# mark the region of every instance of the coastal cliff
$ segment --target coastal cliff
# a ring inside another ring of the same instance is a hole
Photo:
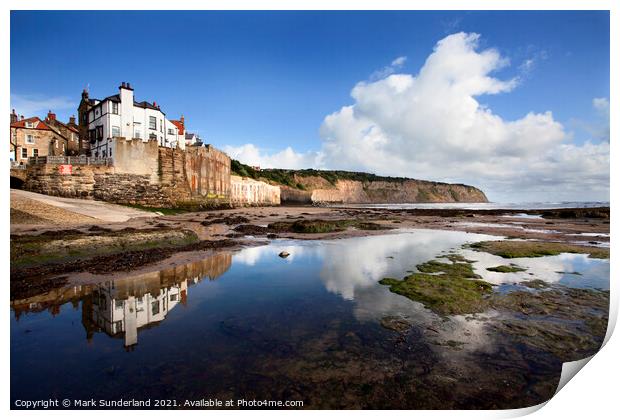
[[[305,170],[292,170],[268,169],[258,170],[233,160],[230,167],[236,174],[262,180],[281,187],[281,203],[297,203],[301,204],[318,203],[358,203],[362,204],[379,203],[437,203],[460,202],[488,202],[487,198],[481,190],[472,186],[461,184],[453,184],[420,180],[406,178],[386,177],[360,172],[318,170],[309,169]]]
[[[367,182],[348,180],[338,180],[335,184],[316,186],[305,177],[297,177],[300,184],[304,186],[304,190],[285,186],[281,186],[281,202],[313,203],[406,203],[423,202],[434,203],[457,202],[487,202],[487,198],[482,191],[474,187],[460,184],[447,184],[416,180],[396,181],[373,181]]]

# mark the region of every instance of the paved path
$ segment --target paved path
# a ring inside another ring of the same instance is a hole
[[[158,215],[153,212],[139,210],[124,206],[112,204],[100,201],[69,198],[50,196],[21,190],[11,189],[11,196],[12,200],[21,198],[38,201],[53,206],[75,213],[92,217],[107,222],[124,222],[132,218],[139,217],[154,217]]]

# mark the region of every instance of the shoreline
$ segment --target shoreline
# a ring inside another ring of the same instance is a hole
[[[282,206],[278,207],[250,207],[131,219],[125,222],[67,225],[11,225],[11,289],[27,294],[42,287],[50,278],[54,279],[49,286],[57,284],[59,278],[79,279],[79,284],[91,284],[116,278],[141,270],[152,271],[162,267],[197,261],[215,251],[230,252],[243,248],[268,244],[270,239],[319,240],[381,235],[403,229],[427,229],[460,231],[493,235],[499,238],[532,240],[603,248],[609,246],[609,207],[593,208],[542,210],[502,209],[467,210],[463,209],[406,209],[328,208],[301,206]],[[85,247],[91,242],[102,243],[104,239],[121,241],[123,250],[103,246],[99,249],[90,247],[84,255],[75,257],[67,254],[55,259],[52,253],[45,260],[42,249],[65,247],[76,253],[80,246]],[[188,243],[159,243],[144,237],[145,232],[159,235],[164,239],[181,231],[195,238]],[[37,250],[23,263],[13,257],[21,242],[36,240]],[[519,217],[523,213],[540,217]]]

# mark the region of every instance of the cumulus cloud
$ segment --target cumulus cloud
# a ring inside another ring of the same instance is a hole
[[[478,101],[479,96],[506,94],[517,88],[521,78],[517,76],[502,81],[493,74],[511,63],[494,48],[480,50],[478,33],[457,33],[446,37],[438,42],[417,75],[390,72],[379,79],[359,82],[351,91],[353,103],[325,117],[320,130],[322,145],[320,152],[299,154],[290,149],[264,156],[252,145],[243,146],[238,155],[251,157],[270,166],[287,167],[303,167],[313,163],[315,167],[369,171],[385,175],[404,176],[450,182],[464,182],[481,187],[494,200],[609,199],[609,143],[597,143],[595,138],[578,146],[551,112],[529,112],[519,119],[506,120]],[[605,109],[605,98],[597,98],[593,103],[597,109]],[[380,71],[396,66],[394,62]]]
[[[47,97],[39,95],[31,95],[11,94],[11,107],[20,115],[24,115],[25,117],[38,116],[43,117],[49,110],[56,111],[64,111],[70,109],[74,109],[78,106],[73,100],[67,97]]]
[[[297,153],[290,146],[280,151],[270,154],[262,151],[253,144],[249,143],[241,146],[224,146],[223,149],[229,156],[244,163],[257,166],[264,168],[278,168],[297,169],[322,167],[322,153],[318,152]]]

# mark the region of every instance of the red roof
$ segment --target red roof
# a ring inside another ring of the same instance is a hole
[[[27,128],[26,126],[26,122],[31,122],[35,125],[32,127],[27,127],[31,129],[50,130],[51,132],[51,128],[37,117],[30,117],[32,118],[27,118],[10,124],[10,127],[15,128]]]
[[[179,135],[183,135],[184,133],[184,123],[178,120],[171,120],[172,123],[178,128],[179,134]]]

